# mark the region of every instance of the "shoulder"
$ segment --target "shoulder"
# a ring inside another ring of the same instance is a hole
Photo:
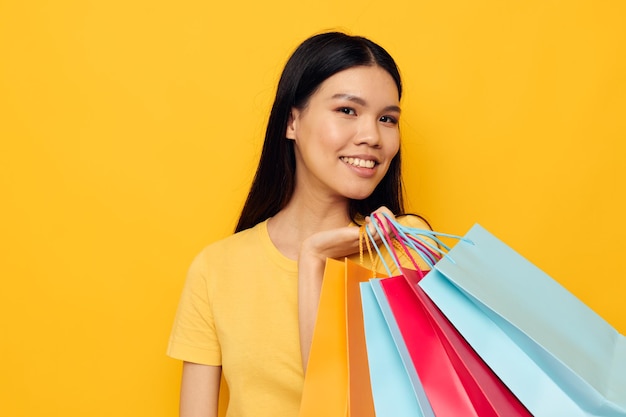
[[[229,263],[235,261],[239,262],[261,247],[260,230],[263,224],[259,224],[251,228],[244,230],[214,242],[205,247],[197,254],[192,263],[191,270],[201,271],[218,267],[222,267]]]

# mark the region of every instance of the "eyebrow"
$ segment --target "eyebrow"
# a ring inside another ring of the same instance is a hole
[[[368,105],[366,101],[360,97],[349,94],[343,93],[339,93],[333,95],[330,99],[341,99],[351,101],[360,105],[364,106]],[[400,113],[401,111],[400,107],[396,105],[386,106],[383,110],[386,111],[392,111]]]

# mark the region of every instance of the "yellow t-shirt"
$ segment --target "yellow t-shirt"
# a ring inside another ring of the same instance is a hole
[[[182,294],[167,351],[170,357],[200,364],[221,366],[230,394],[227,417],[294,417],[298,415],[304,377],[299,343],[297,262],[284,257],[271,242],[265,221],[250,229],[238,233],[208,246],[192,262]],[[371,267],[367,253],[364,257],[364,266]],[[359,263],[359,255],[355,254],[351,259]],[[377,268],[383,274],[384,269],[379,261]]]

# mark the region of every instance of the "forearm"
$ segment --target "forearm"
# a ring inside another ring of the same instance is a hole
[[[218,405],[219,391],[221,376],[221,367],[196,364],[197,363],[184,362],[180,399],[180,417],[217,417],[218,413]]]
[[[310,252],[300,254],[298,265],[298,295],[299,317],[300,341],[303,368],[305,372],[311,345],[319,301],[325,264],[325,258],[321,258]]]
[[[298,294],[300,341],[303,369],[306,370],[317,314],[325,266],[327,258],[337,258],[349,255],[358,250],[358,227],[346,227],[318,233],[305,240],[302,244],[298,260]]]
[[[311,346],[323,279],[324,270],[327,258],[339,258],[359,252],[359,228],[351,226],[316,233],[308,238],[302,243],[298,259],[298,300],[300,335],[300,340],[303,368],[305,372]],[[376,212],[384,212],[392,216],[386,208],[381,208]],[[378,239],[376,231],[371,229],[373,238]],[[365,221],[369,223],[369,218]]]

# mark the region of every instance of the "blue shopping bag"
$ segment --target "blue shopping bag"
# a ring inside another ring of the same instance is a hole
[[[393,320],[387,321],[386,317],[391,317],[391,312],[383,312],[375,294],[376,291],[383,291],[374,279],[369,282],[360,283],[361,297],[372,394],[377,417],[435,417],[413,365],[406,346],[396,344],[391,332],[400,332]]]
[[[449,252],[419,284],[485,361],[529,410],[534,416],[559,417],[595,416],[612,417],[626,417],[626,338],[567,290],[538,268],[518,254],[479,225],[475,225]]]

